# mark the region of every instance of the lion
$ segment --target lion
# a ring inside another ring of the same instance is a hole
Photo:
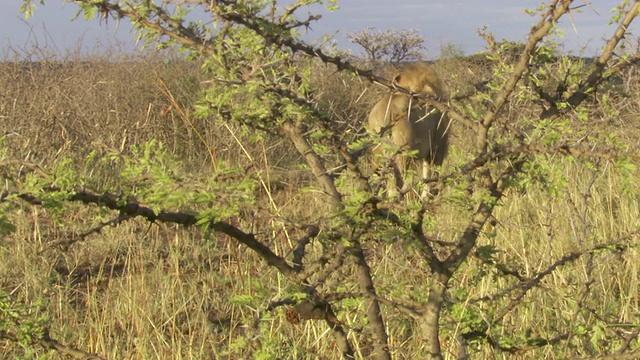
[[[387,191],[390,195],[394,195],[398,190],[405,191],[405,180],[407,167],[409,160],[403,152],[412,150],[416,159],[422,162],[422,176],[424,180],[427,176],[432,165],[441,166],[447,154],[450,122],[447,116],[435,108],[428,106],[423,99],[396,90],[383,96],[373,107],[368,118],[368,128],[376,134],[390,133],[391,145],[396,148],[393,154],[386,154],[394,157],[392,162],[395,181],[389,184]],[[433,97],[442,101],[447,100],[448,95],[443,83],[431,66],[423,62],[405,65],[393,79],[394,84],[407,90],[416,95]]]

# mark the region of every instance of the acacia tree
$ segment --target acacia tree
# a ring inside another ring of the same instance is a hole
[[[444,357],[442,343],[457,327],[458,357],[464,357],[469,343],[483,343],[503,352],[522,353],[532,348],[572,341],[579,333],[563,333],[549,338],[529,336],[516,343],[501,340],[493,331],[514,309],[525,303],[525,296],[558,268],[576,259],[603,251],[622,251],[629,247],[628,237],[601,243],[566,255],[538,273],[526,275],[494,260],[493,254],[500,249],[476,246],[498,207],[508,204],[512,195],[531,187],[549,188],[549,194],[559,189],[546,181],[554,175],[549,159],[556,156],[572,159],[594,169],[608,162],[628,170],[636,154],[615,140],[584,134],[582,126],[567,119],[587,117],[586,101],[596,99],[603,84],[640,60],[639,50],[623,42],[631,23],[639,13],[639,2],[622,1],[614,20],[619,24],[594,63],[586,66],[563,58],[554,73],[532,60],[543,44],[550,47],[556,24],[571,11],[572,0],[553,0],[533,13],[538,18],[515,61],[501,61],[512,54],[495,41],[489,32],[482,32],[495,65],[486,91],[446,103],[430,98],[424,100],[445,113],[474,140],[467,155],[424,181],[429,186],[440,189],[439,195],[412,203],[384,196],[378,191],[386,164],[373,173],[362,170],[362,148],[374,140],[357,141],[347,138],[313,90],[310,70],[319,63],[393,89],[389,81],[301,40],[300,33],[320,16],[295,17],[306,5],[319,4],[335,9],[335,2],[300,0],[285,7],[275,1],[193,0],[171,6],[147,0],[75,0],[86,18],[97,16],[132,21],[141,40],[203,59],[203,70],[211,79],[196,106],[198,116],[241,126],[251,137],[267,134],[288,140],[304,160],[328,206],[317,210],[315,219],[298,219],[293,215],[277,213],[277,208],[258,208],[279,221],[295,241],[291,254],[278,256],[268,245],[264,234],[229,218],[242,218],[254,204],[253,191],[263,183],[262,170],[256,165],[248,171],[217,163],[215,174],[204,189],[183,189],[173,174],[157,173],[148,152],[141,155],[142,165],[128,169],[133,180],[148,172],[145,179],[155,186],[132,182],[119,196],[105,188],[96,193],[74,186],[83,180],[76,177],[65,182],[42,175],[33,165],[34,178],[25,183],[15,179],[14,190],[3,192],[2,203],[24,202],[36,206],[73,202],[95,205],[118,212],[120,221],[134,217],[201,228],[224,234],[257,253],[268,266],[275,268],[296,290],[262,308],[266,311],[287,304],[286,316],[290,321],[319,320],[326,322],[343,357],[352,359],[358,355],[386,360],[392,357],[386,325],[392,310],[413,321],[426,345],[424,355],[437,360]],[[425,280],[416,292],[404,294],[402,287],[380,289],[366,254],[384,242],[397,242],[417,254],[415,267],[425,267]],[[449,291],[456,281],[455,275],[473,256],[500,275],[514,279],[511,287],[477,301],[499,309],[480,316],[460,316],[461,301]],[[345,301],[359,301],[366,319],[358,330],[346,327],[341,310]],[[458,228],[449,232],[440,231],[437,214],[447,204],[455,204]],[[521,103],[538,106],[526,118],[515,116],[506,108]],[[638,331],[634,331],[608,352],[627,354]],[[188,20],[188,14],[197,11],[215,20],[213,25]],[[31,0],[25,0],[24,12],[30,14]],[[321,244],[322,251],[311,251],[313,244]],[[17,164],[5,161],[2,165],[8,169]],[[443,321],[445,311],[455,322]],[[188,206],[189,212],[177,211]]]
[[[425,49],[424,44],[425,40],[423,36],[419,34],[417,30],[413,29],[399,31],[395,29],[391,29],[383,31],[377,31],[371,28],[367,28],[357,33],[348,34],[347,37],[350,41],[360,46],[365,52],[367,59],[372,62],[381,61],[388,61],[396,65],[405,62],[411,62],[423,60],[423,55],[422,53]]]

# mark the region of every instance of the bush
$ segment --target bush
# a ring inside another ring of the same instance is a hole
[[[300,41],[297,30],[318,18],[296,19],[300,4],[280,8],[276,3],[220,1],[207,6],[220,28],[187,21],[184,12],[200,7],[172,9],[144,2],[102,2],[98,5],[77,1],[86,15],[128,17],[148,43],[188,55],[167,61],[152,56],[113,62],[4,63],[2,115],[8,125],[0,150],[0,170],[5,184],[0,205],[0,270],[4,303],[44,312],[26,343],[3,317],[0,356],[60,356],[120,358],[449,358],[511,356],[545,358],[639,356],[636,337],[638,204],[636,119],[638,111],[637,53],[624,53],[623,36],[638,12],[638,2],[619,7],[618,30],[595,62],[559,55],[547,37],[560,17],[568,13],[571,1],[553,2],[539,12],[539,21],[521,47],[501,44],[484,32],[490,51],[486,59],[455,57],[433,64],[451,89],[451,102],[426,97],[422,101],[447,113],[454,121],[452,147],[446,163],[417,185],[440,190],[426,197],[389,197],[380,188],[384,165],[372,165],[366,150],[382,141],[367,133],[361,124],[378,95],[372,88],[405,92],[369,70],[368,62],[351,62]],[[22,324],[30,323],[31,316],[27,310],[14,313]]]

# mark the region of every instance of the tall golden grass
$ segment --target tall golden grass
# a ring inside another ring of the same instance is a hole
[[[47,313],[50,335],[59,341],[111,359],[239,359],[243,358],[330,359],[339,356],[325,322],[308,321],[295,325],[286,321],[281,309],[270,313],[263,308],[291,286],[253,252],[224,236],[176,226],[153,224],[136,219],[83,236],[88,231],[111,217],[96,207],[73,205],[59,213],[25,205],[8,213],[16,231],[2,238],[0,249],[0,286],[14,298],[29,305],[34,312]],[[637,247],[640,209],[637,183],[631,182],[627,173],[611,164],[600,164],[592,169],[570,160],[550,158],[543,161],[556,177],[549,183],[568,182],[560,191],[524,186],[510,194],[509,200],[495,212],[495,219],[480,237],[478,251],[459,271],[449,292],[454,305],[444,317],[446,348],[454,349],[458,336],[480,323],[488,327],[493,339],[468,339],[474,358],[560,359],[595,356],[623,346],[640,324],[638,281],[640,258]],[[98,160],[116,152],[128,157],[131,147],[154,139],[162,142],[194,183],[213,175],[217,160],[245,164],[256,162],[268,170],[271,183],[255,196],[269,201],[271,207],[294,218],[311,218],[324,203],[316,195],[298,191],[314,180],[298,167],[302,162],[287,143],[274,137],[253,143],[244,141],[241,129],[212,120],[195,119],[191,114],[202,80],[197,65],[148,55],[139,57],[27,63],[7,61],[0,64],[1,111],[6,158],[18,158],[52,172],[64,157],[75,160],[74,168],[89,179],[84,186],[100,190],[119,188],[116,163],[85,160],[94,151]],[[380,293],[426,301],[430,269],[413,249],[391,239],[367,246],[367,256]],[[361,137],[360,124],[376,94],[355,79],[339,79],[320,66],[316,81],[334,118],[343,120],[346,136]],[[622,114],[616,119],[599,119],[594,108],[593,123],[632,142],[639,138],[640,82],[635,68],[624,82],[628,96],[617,99]],[[384,308],[393,356],[413,360],[426,356],[423,340],[407,318],[394,308]],[[277,219],[247,217],[239,220],[243,226],[270,230],[268,245],[278,254],[290,254],[293,246],[285,231],[277,231]],[[469,86],[469,65],[462,59],[435,64],[455,93]],[[459,232],[466,218],[459,213],[459,206],[446,205],[437,215],[437,237],[445,239]],[[363,303],[343,301],[339,315],[352,337],[362,341]],[[455,166],[465,160],[466,129],[454,130],[453,148],[446,166]],[[1,342],[0,358],[26,357],[26,350],[14,342]],[[549,345],[530,343],[531,349],[515,355],[506,350],[525,338],[548,339]],[[514,306],[518,290],[506,292],[518,282],[513,274],[532,281],[532,289]],[[603,244],[630,244],[630,248],[618,251],[597,246]],[[359,291],[353,282],[338,285],[342,291]],[[477,79],[483,79],[482,69],[474,69]],[[498,341],[502,353],[488,343]],[[635,338],[630,346],[637,349]]]

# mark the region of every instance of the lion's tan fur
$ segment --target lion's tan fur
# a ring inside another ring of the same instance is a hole
[[[385,132],[390,133],[391,142],[400,150],[416,150],[418,159],[430,165],[441,165],[447,153],[449,130],[449,121],[446,115],[435,109],[426,105],[423,101],[401,92],[396,91],[385,95],[374,105],[369,115],[368,122],[369,129],[378,134]],[[405,66],[394,78],[394,84],[407,89],[414,93],[431,96],[445,101],[448,95],[442,82],[434,70],[427,63],[415,63]],[[396,161],[399,172],[404,173],[406,166],[406,160],[403,156]],[[397,183],[401,184],[403,180],[396,179]],[[422,176],[426,176],[425,169]]]

